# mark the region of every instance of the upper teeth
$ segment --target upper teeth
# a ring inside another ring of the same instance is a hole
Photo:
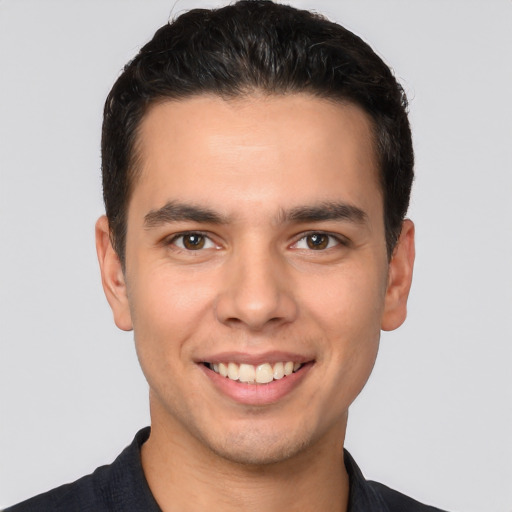
[[[255,366],[248,364],[238,364],[233,362],[225,363],[215,363],[210,365],[210,368],[224,377],[237,381],[247,383],[254,383],[263,384],[268,383],[275,379],[277,380],[289,375],[296,371],[301,367],[301,363],[296,363],[289,361],[287,362],[278,362],[273,365],[266,363]]]

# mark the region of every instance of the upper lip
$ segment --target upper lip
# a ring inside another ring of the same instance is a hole
[[[285,362],[290,361],[303,364],[314,360],[314,358],[306,355],[292,352],[278,351],[270,351],[262,353],[253,353],[234,351],[222,352],[213,354],[209,354],[195,360],[198,363],[208,363],[215,364],[231,362],[239,364],[248,364],[256,366],[261,364],[268,363],[273,364],[279,362]]]

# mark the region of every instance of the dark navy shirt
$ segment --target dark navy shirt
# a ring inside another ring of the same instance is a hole
[[[140,455],[140,447],[149,438],[150,429],[148,427],[138,432],[133,441],[116,459],[112,464],[100,467],[91,474],[71,483],[37,496],[5,510],[6,512],[161,512],[150,490],[143,472]],[[443,512],[438,509],[424,505],[379,483],[365,480],[361,472],[349,453],[345,450],[344,459],[350,482],[350,488],[348,512]]]

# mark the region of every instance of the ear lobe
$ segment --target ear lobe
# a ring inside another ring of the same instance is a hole
[[[123,330],[128,331],[132,330],[132,323],[127,294],[125,279],[121,263],[118,256],[111,243],[109,224],[106,216],[102,216],[98,220],[95,227],[96,249],[101,272],[102,284],[107,300],[112,310],[115,322],[118,327]]]
[[[396,329],[404,322],[407,314],[407,301],[411,285],[415,255],[414,230],[414,225],[411,220],[407,219],[403,221],[401,233],[389,264],[388,282],[385,299],[385,305],[381,323],[382,330],[389,331]]]

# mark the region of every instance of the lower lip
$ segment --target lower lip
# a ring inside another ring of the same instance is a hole
[[[200,366],[205,374],[212,382],[218,390],[236,402],[248,405],[265,405],[274,403],[280,400],[293,391],[301,382],[314,364],[311,362],[305,364],[297,371],[278,380],[274,380],[266,384],[254,384],[242,383],[222,376],[201,363]]]

